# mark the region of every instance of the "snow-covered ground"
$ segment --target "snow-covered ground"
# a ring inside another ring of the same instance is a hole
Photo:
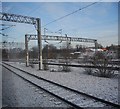
[[[2,67],[0,65],[0,108],[2,108]]]
[[[35,65],[35,68],[27,67],[26,68],[24,63],[14,62],[8,62],[12,65],[16,67],[18,67],[28,72],[36,75],[47,79],[58,83],[68,87],[72,88],[76,90],[90,94],[103,99],[116,103],[118,103],[118,78],[110,78],[98,77],[90,75],[85,74],[84,72],[84,68],[76,68],[72,67],[71,70],[71,72],[50,72],[50,70],[46,71],[40,70],[38,70],[38,65]],[[58,69],[58,66],[50,66],[50,69]]]
[[[3,86],[2,84],[3,90],[2,99],[3,107],[33,107],[61,107],[65,108],[66,107],[70,107],[69,105],[57,98],[53,96],[48,93],[47,93],[41,89],[38,88],[31,84],[26,81],[25,81],[19,77],[3,67]]]

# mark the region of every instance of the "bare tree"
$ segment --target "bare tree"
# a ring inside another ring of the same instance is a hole
[[[109,66],[110,68],[110,66],[113,67],[114,65],[115,64],[110,64],[110,61],[113,59],[111,57],[107,56],[108,55],[103,52],[97,52],[97,54],[96,52],[92,58],[92,64],[97,67],[98,67],[96,71],[98,72],[96,72],[98,76],[106,77],[110,77],[114,74],[114,70],[110,70],[112,69],[109,70],[105,68]],[[99,68],[100,67],[102,68]]]
[[[70,56],[71,58],[70,51],[70,47],[71,49],[70,45],[70,41],[69,43],[67,40],[66,47],[62,49],[62,53],[63,59],[64,59],[62,63],[66,64],[66,65],[70,64]],[[68,72],[71,71],[70,67],[68,66],[64,66],[63,64],[62,68],[63,66],[62,71]]]

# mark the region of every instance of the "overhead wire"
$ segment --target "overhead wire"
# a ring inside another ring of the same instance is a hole
[[[4,28],[0,29],[0,32],[2,29],[2,31],[12,27],[16,25],[11,25],[11,26]]]
[[[71,15],[78,12],[79,11],[80,11],[93,5],[99,2],[94,2],[90,4],[76,10],[70,13],[56,19],[40,27],[42,28],[50,24],[62,19]],[[32,32],[31,30],[30,32]],[[29,33],[28,31],[27,33]],[[102,0],[100,0],[100,1],[101,1]]]
[[[43,27],[55,22],[69,16],[79,11],[89,7],[99,2],[95,2],[93,3],[92,3],[88,5],[83,7],[84,8],[79,8],[79,9],[68,14],[58,18],[59,19],[56,19],[42,26]],[[56,44],[58,44],[62,42],[61,40],[59,43]],[[61,29],[59,30],[57,31],[59,31],[63,30]],[[46,40],[44,41],[47,43],[48,43]],[[57,33],[59,32],[54,32]],[[52,31],[52,33],[53,33],[53,32]]]
[[[99,2],[94,2],[88,5],[78,9],[79,10],[76,10],[70,13],[58,18],[40,27],[42,28],[50,24],[58,21],[71,15],[78,12],[79,11],[80,11],[93,5]],[[31,30],[30,32],[32,32]],[[27,31],[27,33],[28,33],[28,32]]]
[[[13,25],[5,24],[0,24],[0,25],[5,26],[11,26]]]
[[[3,36],[8,36],[8,35],[1,33],[0,34]]]
[[[56,19],[42,26],[43,27],[44,27],[50,24],[62,19],[71,15],[78,12],[79,11],[80,11],[93,5],[99,2],[94,2],[90,4],[81,8],[79,8],[79,9],[72,12],[63,16]]]

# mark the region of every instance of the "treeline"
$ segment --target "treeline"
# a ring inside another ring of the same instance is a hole
[[[84,46],[80,45],[76,45],[75,49],[74,47],[73,49],[69,44],[63,47],[58,48],[52,44],[50,45],[45,45],[42,50],[43,58],[44,59],[48,58],[49,59],[64,58],[62,57],[66,58],[71,56],[71,53],[76,52],[82,52],[82,53],[86,52],[86,48]],[[25,59],[25,49],[19,48],[14,48],[12,49],[1,49],[2,53],[2,58],[3,60],[7,59],[5,60],[10,59]],[[29,55],[30,59],[38,59],[38,48],[36,45],[34,48],[33,46],[30,50],[29,48]],[[106,49],[109,50],[117,50],[118,52],[118,58],[120,58],[120,44],[119,46],[113,45],[109,46],[107,46]],[[77,56],[76,56],[72,58],[77,58]]]

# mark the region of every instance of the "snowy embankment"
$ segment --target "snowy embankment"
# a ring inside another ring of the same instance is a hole
[[[106,100],[109,101],[116,103],[118,103],[118,78],[110,78],[98,77],[90,75],[85,74],[84,72],[84,68],[70,68],[73,70],[70,72],[52,72],[48,71],[38,70],[38,65],[35,65],[35,68],[27,67],[25,67],[25,64],[12,62],[10,64],[15,66],[16,67],[22,68],[23,70],[28,71],[28,72],[44,78],[58,83],[68,87],[72,88],[76,90],[90,94],[95,96]],[[56,66],[51,66],[51,68],[59,68]]]

